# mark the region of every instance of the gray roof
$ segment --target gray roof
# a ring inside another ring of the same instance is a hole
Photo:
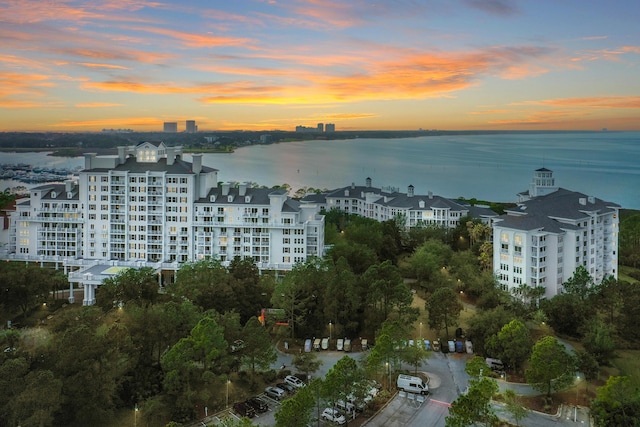
[[[329,191],[323,195],[324,199],[320,195],[316,194],[306,195],[301,201],[305,203],[308,202],[325,203],[327,198],[347,198],[365,200],[367,193],[372,193],[380,197],[375,203],[392,208],[420,210],[434,208],[447,208],[453,211],[460,211],[467,210],[467,208],[456,202],[440,196],[432,195],[417,195],[409,196],[408,194],[399,192],[387,192],[375,187],[359,186],[352,185]],[[420,201],[424,202],[424,207],[420,207]],[[346,190],[349,194],[345,195]],[[386,196],[387,201],[383,200]]]
[[[288,192],[284,189],[262,188],[253,188],[247,187],[245,191],[245,196],[242,196],[239,195],[240,189],[237,187],[229,187],[227,195],[222,195],[222,189],[219,185],[218,187],[211,188],[206,198],[201,198],[195,201],[195,203],[218,204],[228,205],[228,195],[234,196],[231,204],[246,205],[245,198],[246,195],[251,197],[249,204],[256,205],[270,205],[270,200],[269,195],[274,194],[284,195]],[[215,201],[211,203],[211,196],[215,196]]]
[[[570,220],[576,220],[581,219],[587,216],[586,212],[595,212],[604,213],[611,212],[620,205],[600,199],[594,197],[590,197],[582,193],[571,191],[560,187],[557,191],[543,196],[539,196],[521,203],[515,208],[509,209],[507,213],[511,212],[519,214],[531,212],[536,213],[542,213],[548,217],[559,218]],[[582,198],[585,204],[580,203]]]
[[[192,163],[183,160],[179,158],[175,158],[173,165],[167,165],[167,158],[162,158],[155,162],[151,163],[137,162],[135,157],[128,157],[123,164],[118,165],[114,168],[97,168],[91,169],[91,171],[102,172],[107,172],[111,170],[120,171],[127,171],[131,173],[143,173],[148,171],[153,172],[165,172],[169,174],[193,174],[192,167]],[[212,168],[202,165],[202,173],[217,171],[219,170]]]
[[[56,194],[55,200],[79,200],[78,187],[74,186],[71,192],[72,197],[70,199],[66,190],[66,184],[61,184],[53,183],[32,188],[31,190],[37,190],[42,192],[42,199],[55,199],[51,196],[54,191]]]
[[[608,213],[613,212],[619,205],[580,193],[561,188],[556,191],[547,195],[534,198],[521,203],[517,207],[508,209],[506,214],[500,216],[498,226],[523,230],[542,229],[549,232],[558,232],[569,229],[577,229],[578,227],[559,221],[577,221],[587,217],[587,212]]]
[[[526,215],[501,215],[496,225],[502,227],[526,231],[535,230],[539,230],[554,233],[560,233],[564,230],[579,229],[579,227],[573,225],[560,222],[542,214],[528,214]]]

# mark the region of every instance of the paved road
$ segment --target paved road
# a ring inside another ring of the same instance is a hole
[[[397,394],[382,411],[366,423],[367,426],[376,427],[396,426],[435,427],[444,427],[450,404],[468,388],[469,377],[465,370],[466,361],[472,356],[465,354],[445,354],[433,351],[432,356],[418,369],[429,377],[430,395],[422,403],[404,393]],[[531,411],[525,419],[520,421],[522,427],[544,427],[552,425],[563,425],[568,427],[589,426],[589,417],[587,408],[563,407],[559,414],[552,416]],[[316,353],[323,364],[314,375],[324,376],[345,353],[337,351],[323,351]],[[500,390],[510,388],[522,395],[535,395],[540,393],[525,384],[513,383],[497,380]],[[274,402],[269,412],[252,421],[256,424],[262,426],[276,425],[273,415],[278,408]],[[271,365],[275,369],[280,369],[283,364],[290,370],[292,366],[293,355],[278,352],[278,360]],[[496,402],[494,406],[498,415],[505,420],[511,416]],[[366,353],[354,352],[347,355],[359,361]],[[406,366],[408,370],[414,369]]]

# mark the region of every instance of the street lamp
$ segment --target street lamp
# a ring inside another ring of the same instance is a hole
[[[385,362],[385,364],[387,371],[387,390],[390,390],[390,375],[389,362]]]
[[[134,427],[137,427],[137,414],[139,410],[137,403],[136,402],[134,409]]]
[[[331,343],[332,337],[332,322],[329,322],[330,335],[329,340],[329,344]]]
[[[420,335],[420,340],[422,340],[422,322],[420,322],[419,325],[420,329],[419,327],[420,332],[419,337]]]
[[[226,385],[226,408],[228,408],[229,396],[229,387],[230,381],[228,378]]]

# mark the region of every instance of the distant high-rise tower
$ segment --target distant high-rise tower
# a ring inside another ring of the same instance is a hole
[[[335,132],[335,124],[331,123],[327,123],[325,126],[325,132]]]
[[[189,133],[196,133],[198,129],[197,130],[197,126],[195,120],[187,120],[186,123],[186,132]]]
[[[322,123],[318,123],[317,126],[317,131],[321,133],[324,132],[324,124]]]
[[[164,122],[163,132],[177,133],[177,122]]]

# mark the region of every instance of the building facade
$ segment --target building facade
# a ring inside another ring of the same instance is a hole
[[[63,263],[67,267],[106,265],[148,267],[175,272],[181,263],[216,257],[226,266],[236,257],[253,259],[260,270],[290,270],[296,262],[302,262],[311,256],[322,256],[324,252],[324,218],[314,204],[302,204],[288,197],[284,189],[252,188],[246,184],[226,183],[218,185],[217,174],[218,170],[202,165],[202,155],[194,153],[192,164],[183,160],[181,147],[167,147],[163,142],[144,142],[135,146],[119,148],[116,156],[100,156],[85,153],[85,168],[80,172],[78,181],[44,185],[31,189],[30,198],[19,201],[12,216],[8,258]],[[82,282],[81,271],[70,277]],[[85,291],[85,304],[93,303]]]
[[[544,168],[535,171],[529,190],[518,194],[519,201],[516,207],[509,210],[493,222],[494,271],[502,288],[510,290],[524,285],[545,288],[545,297],[550,298],[563,291],[562,285],[571,277],[579,266],[583,266],[598,284],[607,276],[618,277],[618,247],[619,205],[580,193],[556,187],[552,171]]]
[[[186,120],[185,125],[185,129],[186,133],[197,133],[198,129],[197,125],[195,120]]]
[[[172,133],[177,133],[177,122],[164,122],[163,131],[163,132]]]
[[[321,194],[308,194],[300,202],[305,203],[310,203],[318,206],[326,211],[333,209],[381,221],[385,221],[400,217],[405,218],[405,227],[430,226],[453,228],[458,226],[462,218],[469,216],[479,218],[487,223],[497,215],[488,208],[470,206],[439,196],[434,195],[430,192],[426,195],[415,195],[413,185],[409,185],[407,193],[402,193],[396,188],[373,188],[371,178],[367,178],[364,186],[351,185]]]

